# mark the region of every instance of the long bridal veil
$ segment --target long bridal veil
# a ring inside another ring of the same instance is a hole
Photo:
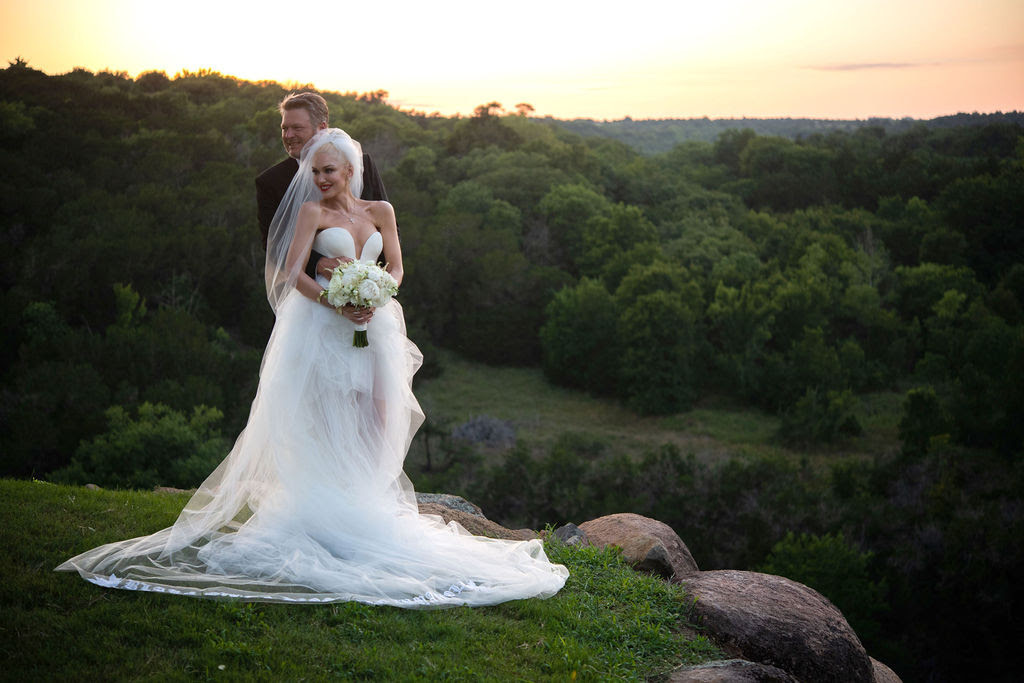
[[[260,369],[260,381],[247,424],[229,454],[197,490],[172,526],[150,535],[96,547],[65,562],[56,569],[76,572],[98,585],[199,596],[292,602],[356,601],[413,608],[492,604],[513,599],[551,596],[561,588],[569,574],[563,566],[549,563],[540,540],[510,541],[471,536],[461,526],[418,512],[413,489],[402,468],[406,452],[424,417],[411,389],[411,380],[423,357],[407,336],[400,304],[396,300],[377,310],[367,330],[368,348],[352,347],[352,323],[302,296],[293,286],[295,275],[284,266],[280,245],[290,227],[278,223],[276,241],[273,226],[267,260],[267,289],[277,317]],[[312,152],[328,141],[347,151],[346,158],[362,158],[345,133],[329,128],[310,141],[291,189],[292,201],[304,201]]]
[[[299,211],[304,203],[319,200],[319,195],[311,170],[315,152],[328,144],[340,152],[354,170],[349,184],[352,195],[359,198],[362,188],[363,160],[361,146],[341,129],[332,128],[321,131],[308,143],[301,153],[298,171],[286,191],[269,227],[267,243],[265,278],[268,300],[275,314],[283,300],[294,290],[296,279],[306,264],[297,262],[289,264],[287,258],[292,246],[296,223]],[[303,244],[301,251],[305,251],[309,244]]]

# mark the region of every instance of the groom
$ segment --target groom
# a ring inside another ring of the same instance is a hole
[[[257,191],[258,217],[263,245],[266,250],[270,224],[290,183],[298,169],[298,160],[304,146],[316,132],[328,127],[328,107],[326,101],[318,94],[310,92],[290,93],[280,104],[282,141],[288,158],[262,172],[255,180]],[[369,154],[363,153],[363,189],[360,198],[368,200],[387,200],[385,188],[376,167]],[[336,264],[335,260],[326,260],[317,266],[325,275]],[[313,277],[313,267],[322,256],[312,252],[307,272]]]

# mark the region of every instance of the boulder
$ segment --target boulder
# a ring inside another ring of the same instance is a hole
[[[668,525],[656,520],[632,513],[617,513],[583,523],[579,527],[585,534],[590,544],[600,547],[615,545],[622,549],[623,556],[634,568],[655,573],[668,579],[677,580],[698,571],[697,564],[683,541]]]
[[[564,544],[571,546],[583,546],[589,544],[586,534],[578,527],[574,524],[568,523],[552,531],[554,536],[561,540]]]
[[[457,495],[440,493],[422,493],[416,492],[416,500],[418,504],[431,503],[439,504],[452,509],[461,511],[465,513],[483,518],[486,518],[480,507]]]
[[[696,573],[682,580],[687,592],[695,600],[694,616],[726,650],[741,658],[781,668],[802,682],[871,683],[874,679],[872,664],[857,636],[840,612],[826,598],[809,587],[779,576],[735,570],[716,570]]]
[[[465,512],[461,510],[448,507],[439,503],[420,503],[418,507],[421,514],[435,515],[441,517],[446,523],[455,521],[473,535],[485,536],[493,538],[513,540],[529,540],[538,537],[535,532],[527,529],[513,530],[508,529],[482,516]]]
[[[873,669],[874,679],[874,683],[902,683],[901,679],[894,671],[884,664],[870,657],[870,659]]]
[[[196,489],[187,490],[173,487],[159,486],[155,486],[153,490],[155,493],[168,494],[179,494],[183,493],[194,492]]]
[[[781,669],[772,666],[739,659],[730,659],[698,665],[682,667],[673,671],[667,679],[668,683],[800,683],[797,679]]]

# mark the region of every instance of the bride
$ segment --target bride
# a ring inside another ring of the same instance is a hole
[[[84,578],[101,586],[206,597],[289,602],[355,601],[412,608],[490,604],[530,597],[550,597],[564,585],[568,570],[547,560],[540,540],[511,541],[472,536],[458,524],[418,512],[412,487],[402,469],[405,453],[424,416],[411,390],[411,380],[423,357],[406,335],[401,306],[394,300],[375,310],[332,307],[323,295],[326,280],[303,272],[311,249],[328,256],[373,262],[382,254],[397,281],[404,275],[395,217],[390,203],[359,200],[363,158],[358,144],[340,129],[326,129],[313,138],[303,151],[299,169],[270,228],[265,282],[277,319],[263,358],[259,385],[246,426],[227,457],[197,490],[172,526],[151,535],[104,545],[67,560],[55,569],[78,572]],[[367,323],[368,348],[353,347],[355,325]]]

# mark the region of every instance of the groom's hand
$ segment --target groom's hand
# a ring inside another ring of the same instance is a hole
[[[338,257],[334,258],[330,257],[321,257],[317,263],[316,270],[317,274],[322,275],[326,278],[330,279],[335,268],[343,263],[344,263],[354,260],[347,257]]]

